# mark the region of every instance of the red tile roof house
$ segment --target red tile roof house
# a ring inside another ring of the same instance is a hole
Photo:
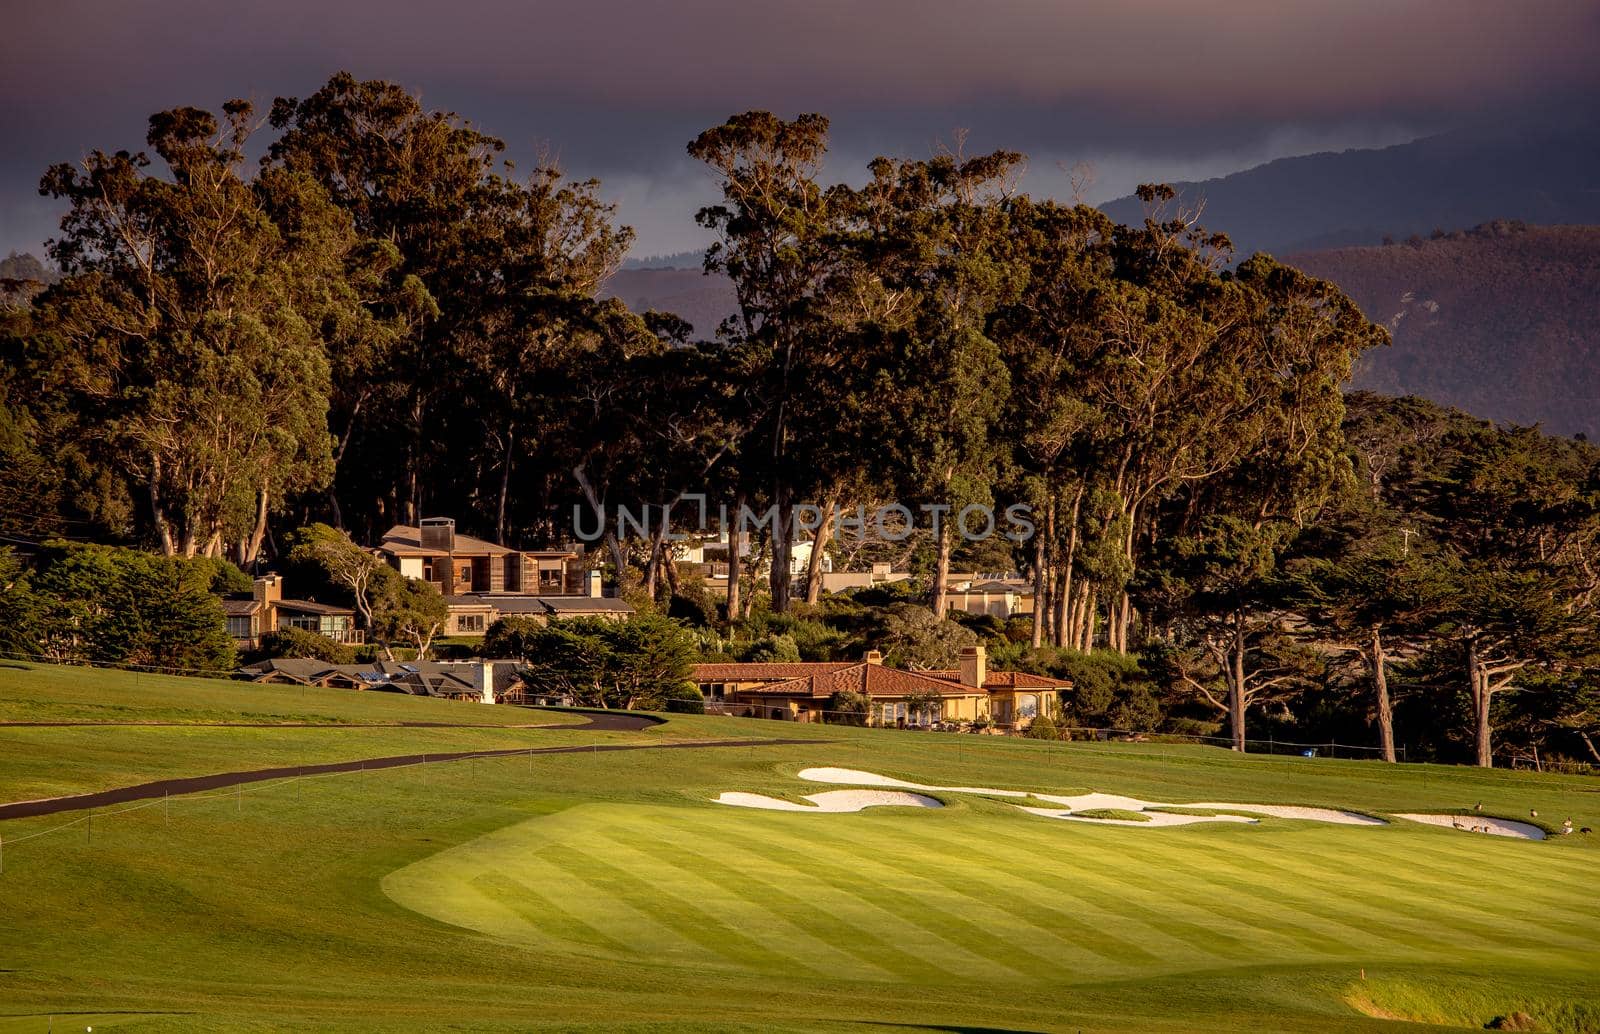
[[[938,724],[966,724],[992,722],[1001,732],[1025,729],[1037,715],[1059,716],[1058,690],[1071,688],[1071,681],[1023,672],[989,671],[984,647],[963,648],[959,669],[946,671],[905,671],[884,666],[880,653],[871,650],[861,662],[721,663],[696,665],[691,676],[707,700],[708,710],[772,719],[827,722],[828,702],[835,692],[847,691],[865,695],[870,700],[868,720],[871,725],[927,727]]]

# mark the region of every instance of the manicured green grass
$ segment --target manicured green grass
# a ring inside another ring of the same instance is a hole
[[[170,729],[0,730],[0,802],[40,779],[79,784],[229,769],[228,752],[298,751],[403,753],[441,740],[526,743],[794,737],[800,745],[521,757],[285,782],[96,818],[26,841],[70,816],[0,822],[0,1032],[111,1026],[136,1031],[497,1029],[768,1030],[970,1029],[995,1031],[1479,1029],[1494,1016],[1526,1011],[1552,1030],[1600,1031],[1600,855],[1591,836],[1529,843],[1406,824],[1357,828],[1287,820],[1145,829],[1057,821],[1025,814],[1004,799],[942,793],[942,810],[870,809],[854,815],[765,812],[710,804],[725,789],[791,796],[828,788],[795,777],[815,764],[862,769],[934,784],[1342,807],[1378,813],[1471,807],[1600,825],[1600,784],[1578,778],[1329,760],[1241,757],[1206,747],[1032,742],[682,716],[653,731],[368,729],[294,730]],[[250,687],[187,683],[148,699],[107,684],[103,702],[135,710],[261,708]],[[377,695],[349,693],[302,706],[361,722]],[[0,670],[0,703],[27,693],[26,680],[67,674]]]

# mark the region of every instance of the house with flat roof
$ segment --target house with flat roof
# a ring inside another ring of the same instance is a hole
[[[871,650],[861,662],[721,663],[695,665],[691,676],[706,699],[709,711],[795,721],[828,721],[829,700],[838,692],[852,692],[869,698],[868,723],[873,725],[927,727],[943,724],[991,723],[1003,730],[1022,729],[1039,715],[1059,716],[1059,690],[1072,688],[1071,681],[1025,672],[989,670],[984,646],[963,648],[958,669],[935,671],[907,671],[884,666],[880,652]]]
[[[457,532],[452,518],[424,517],[417,526],[397,525],[387,531],[375,552],[403,576],[432,583],[445,598],[449,614],[442,634],[449,636],[481,636],[500,617],[521,616],[545,621],[581,617],[621,620],[631,615],[634,609],[623,601],[603,596],[599,571],[585,569],[582,555],[572,550],[518,550]]]
[[[598,580],[598,572],[585,571],[578,552],[570,550],[517,550],[457,532],[453,518],[435,517],[421,519],[418,526],[397,525],[386,531],[376,551],[404,576],[430,582],[446,597],[466,594],[513,593],[542,596],[582,596],[599,593],[590,583]]]

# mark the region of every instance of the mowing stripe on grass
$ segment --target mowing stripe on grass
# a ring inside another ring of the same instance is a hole
[[[1298,927],[1292,927],[1293,933],[1287,932],[1281,927],[1264,927],[1260,924],[1246,924],[1259,929],[1266,928],[1270,936],[1280,936],[1289,943],[1304,941],[1304,946],[1324,954],[1330,944],[1336,948],[1346,948],[1350,944],[1322,933],[1313,933]],[[946,842],[926,836],[909,837],[909,844],[946,851],[949,846]],[[1046,884],[1045,880],[1038,880],[1042,886],[1057,890],[1070,884],[1070,877],[1075,875],[1075,871],[1061,871],[1058,884]],[[1086,928],[1086,932],[1097,941],[1104,941],[1108,937],[1102,928]],[[1022,872],[1032,871],[1032,866],[1024,866]],[[1245,912],[1240,912],[1234,919],[1245,916]],[[1062,864],[1061,858],[1056,858],[1056,864]]]
[[[984,884],[985,870],[975,866],[966,880],[935,879],[927,869],[895,861],[898,853],[865,846],[857,840],[838,836],[839,829],[801,837],[798,830],[784,835],[795,851],[832,858],[837,864],[837,870],[829,873],[833,883],[840,886],[843,873],[849,873],[848,882],[857,887],[879,887],[881,892],[905,895],[909,903],[936,915],[960,933],[960,940],[975,952],[1011,970],[1036,974],[1060,972],[1062,962],[1056,957],[1029,950],[1023,937],[1002,937],[989,928],[964,917],[969,914],[1007,913],[999,908]],[[1034,918],[1017,916],[1010,927],[1024,926],[1057,942],[1051,949],[1075,952],[1077,947]],[[933,884],[946,890],[947,896],[930,893]],[[875,870],[894,869],[874,879]]]
[[[1419,883],[1402,867],[1386,871],[1381,879],[1367,875],[1376,872],[1364,852],[1357,857],[1345,846],[1335,855],[1313,859],[1324,864],[1311,865],[1306,857],[1268,849],[1254,853],[1253,858],[1261,868],[1282,873],[1301,885],[1334,886],[1346,889],[1344,905],[1370,912],[1377,907],[1387,923],[1406,916],[1436,928],[1443,926],[1480,942],[1487,947],[1504,947],[1509,937],[1530,945],[1547,944],[1554,938],[1582,947],[1593,947],[1593,937],[1586,932],[1575,937],[1562,933],[1553,938],[1549,927],[1532,921],[1523,902],[1503,912],[1489,906],[1489,900],[1476,887],[1465,885],[1454,888]],[[1436,950],[1445,947],[1436,940]]]
[[[903,874],[894,884],[930,880],[956,896],[972,900],[978,913],[997,912],[1009,918],[1009,926],[1047,936],[1049,954],[1040,958],[1053,973],[1063,968],[1123,973],[1131,963],[1156,961],[1156,957],[1128,941],[1109,934],[1049,904],[1056,885],[1046,879],[1025,879],[1007,869],[1003,857],[984,855],[987,865],[975,866],[972,861],[974,844],[968,842],[962,851],[950,851],[947,845],[916,855],[914,865],[899,861],[902,851],[871,853],[871,849],[853,840],[828,840],[835,850],[851,852]],[[934,842],[905,833],[899,834],[897,848],[928,846]],[[1008,882],[1022,893],[1005,893]]]
[[[1398,958],[1411,958],[1418,952],[1437,952],[1440,945],[1437,929],[1442,916],[1430,920],[1373,907],[1359,897],[1334,898],[1308,889],[1317,887],[1321,871],[1293,871],[1288,883],[1266,883],[1261,876],[1277,868],[1266,860],[1257,844],[1249,854],[1225,849],[1208,854],[1198,842],[1191,841],[1185,845],[1195,856],[1192,860],[1181,851],[1173,855],[1155,853],[1169,862],[1168,871],[1202,877],[1228,894],[1243,894],[1267,903],[1267,923],[1274,923],[1276,915],[1290,913],[1313,920],[1307,928],[1339,930],[1308,946],[1317,954],[1329,954],[1328,948],[1337,947],[1354,956],[1370,955],[1380,941],[1388,945],[1384,950]]]
[[[560,864],[570,872],[587,871],[597,884],[642,910],[648,909],[657,921],[739,969],[762,968],[797,971],[822,976],[807,960],[785,952],[734,927],[696,902],[657,883],[645,880],[606,860],[596,853],[578,847],[569,841],[540,853],[545,857]]]
[[[790,854],[789,848],[780,847],[769,838],[760,841],[772,850],[762,853],[749,849],[750,838],[742,836],[736,841],[726,841],[718,850],[737,856],[734,860],[746,863],[746,868],[756,872],[773,865],[785,865],[780,859]],[[791,898],[814,912],[837,903],[834,883],[817,878],[812,871],[790,866],[784,879],[804,883],[814,893],[809,899]],[[907,975],[925,980],[929,969],[940,969],[936,960],[904,953],[884,939],[875,937],[863,926],[851,925],[847,928],[870,943],[883,946],[872,948],[873,956],[884,948],[905,957],[908,964],[904,968]],[[1104,963],[1105,958],[1079,944],[1063,938],[1049,927],[1031,920],[1027,923],[1060,940],[1059,950],[1074,955],[1084,955]],[[1013,909],[1005,902],[986,899],[986,904],[1011,914]],[[962,979],[965,975],[955,970],[942,970],[952,979]],[[762,884],[759,893],[765,894],[776,886],[770,881]],[[902,882],[895,881],[890,884],[894,893],[901,893]],[[864,863],[874,855],[859,855],[858,860]],[[674,828],[683,830],[688,827],[675,823]],[[709,856],[695,855],[709,862]],[[808,839],[805,844],[809,846],[814,842]]]
[[[869,875],[883,846],[878,844],[870,851],[847,850],[834,853],[827,866],[818,865],[816,839],[794,838],[765,829],[740,832],[747,844],[754,837],[771,847],[768,864],[807,879],[821,879],[821,893],[852,898],[872,914],[886,915],[896,924],[911,928],[901,943],[926,945],[921,949],[966,973],[969,980],[986,973],[988,978],[1012,981],[1030,976],[1014,964],[1015,949],[957,912],[971,910],[965,902],[959,908],[932,899],[917,885]],[[763,816],[765,827],[772,818]],[[783,816],[793,822],[795,816]]]
[[[483,873],[472,878],[471,885],[487,899],[513,915],[533,934],[532,938],[514,938],[521,941],[534,940],[548,941],[570,954],[581,954],[598,950],[620,959],[628,959],[637,956],[638,946],[615,939],[562,903],[561,895],[548,893],[535,883],[523,881],[502,873]]]
[[[1017,832],[996,830],[986,833],[985,839],[992,844],[1003,844],[1048,864],[1059,866],[1064,863],[1075,866],[1066,872],[1061,890],[1064,896],[1085,900],[1115,914],[1134,918],[1184,944],[1190,952],[1217,965],[1259,957],[1259,948],[1255,930],[1232,932],[1239,924],[1229,916],[1226,929],[1213,924],[1210,918],[1216,911],[1166,897],[1155,907],[1140,903],[1157,889],[1151,878],[1127,876],[1128,858],[1123,854],[1101,856],[1097,859],[1116,871],[1093,866],[1094,856],[1082,851],[1065,860],[1058,854],[1049,854],[1044,845]],[[1145,831],[1114,830],[1125,835],[1149,836]],[[1113,830],[1084,831],[1091,836]],[[1160,890],[1169,893],[1174,889],[1165,885]]]
[[[641,832],[637,825],[626,830],[604,825],[591,831],[591,839],[608,849],[607,858],[623,870],[647,875],[652,886],[669,887],[676,897],[692,899],[701,910],[717,917],[723,924],[771,948],[777,954],[804,960],[808,968],[832,974],[848,973],[865,963],[872,971],[861,978],[878,981],[895,979],[895,975],[872,961],[843,950],[843,942],[817,937],[768,902],[732,891],[727,882],[709,879],[703,870],[673,867],[661,854],[662,843],[652,838],[643,850],[636,844]]]
[[[807,899],[784,890],[782,884],[768,880],[758,885],[736,874],[745,871],[756,871],[768,862],[767,857],[744,851],[738,842],[724,842],[718,846],[719,857],[699,853],[685,846],[682,839],[669,840],[664,837],[651,843],[652,858],[682,874],[703,873],[726,869],[735,874],[723,888],[755,906],[779,906],[789,920],[813,937],[842,951],[892,980],[919,981],[934,970],[951,980],[960,979],[962,974],[941,968],[936,962],[903,951],[899,946],[875,934],[869,927],[847,923],[822,907],[816,898]],[[863,975],[861,979],[879,979]]]

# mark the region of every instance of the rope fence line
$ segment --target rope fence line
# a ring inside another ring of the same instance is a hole
[[[871,713],[811,707],[795,718],[785,708],[761,703],[746,704],[707,701],[705,714],[811,724],[962,735],[987,735],[1018,736],[1026,732],[1029,723],[988,720],[883,721]],[[1232,747],[1232,737],[1165,731],[1137,730],[1060,724],[1051,720],[1060,735],[1040,740],[1078,741],[1078,737],[1099,742],[1120,741],[1133,742],[1210,744]],[[1325,751],[1334,758],[1342,751],[1364,757],[1381,755],[1381,747],[1327,741],[1307,742],[1268,738],[1246,738],[1246,747],[1266,747],[1265,753],[1319,756]],[[1401,745],[1396,748],[1404,761],[1405,747]],[[803,716],[822,716],[821,722]]]

